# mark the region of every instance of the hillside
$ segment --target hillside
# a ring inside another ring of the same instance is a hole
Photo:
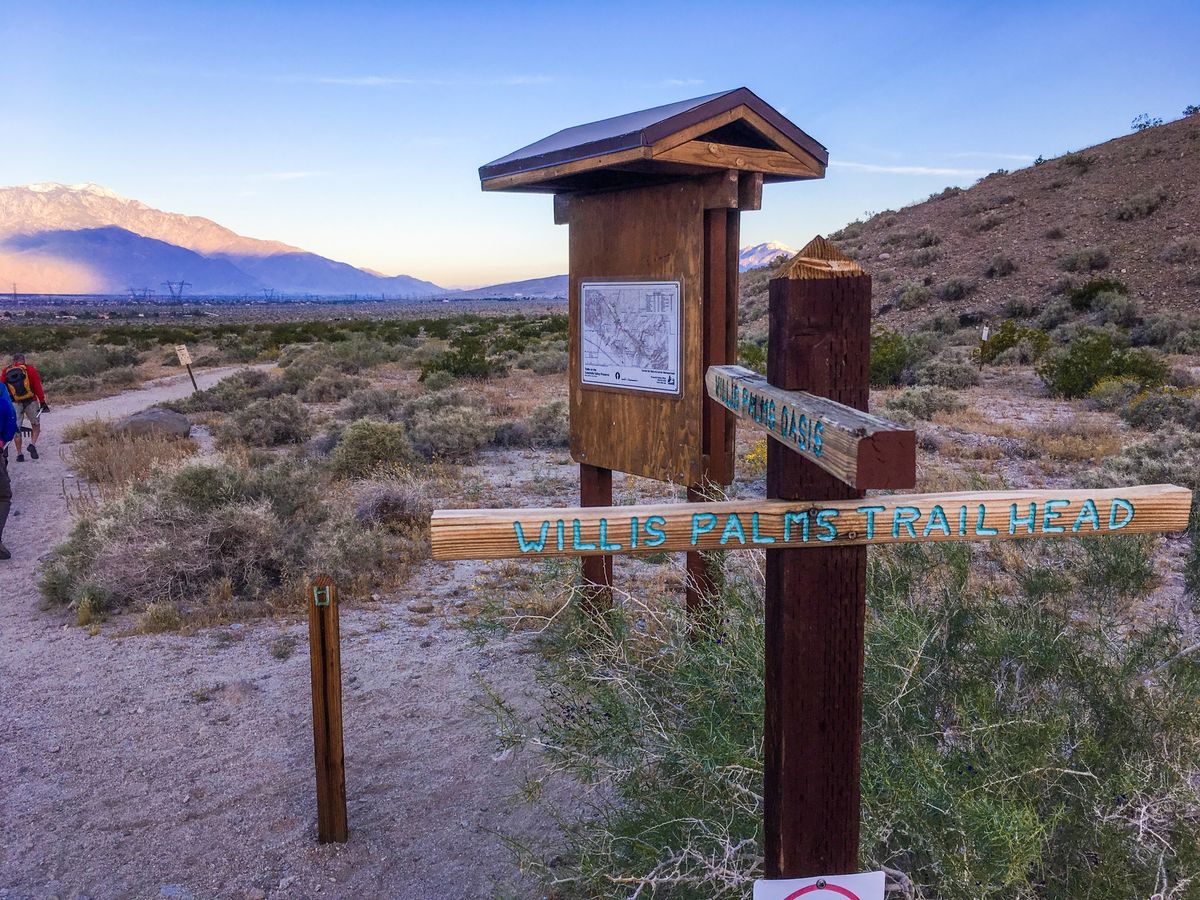
[[[1200,116],[1192,116],[1014,171],[992,173],[967,190],[949,188],[923,202],[848,225],[830,237],[874,276],[877,316],[888,325],[907,325],[944,310],[999,316],[1011,300],[1037,309],[1070,286],[1097,275],[1122,281],[1148,312],[1200,313]]]
[[[244,237],[208,219],[158,210],[95,184],[39,184],[0,188],[0,283],[16,282],[25,293],[124,293],[129,287],[158,289],[162,281],[188,280],[190,294],[233,295],[268,289],[293,294],[383,294],[406,297],[427,296],[443,292],[437,285],[405,275],[386,276],[325,258],[282,243]]]

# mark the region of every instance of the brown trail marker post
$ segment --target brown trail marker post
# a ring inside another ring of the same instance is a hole
[[[308,597],[314,745],[316,784],[318,837],[320,843],[347,842],[348,834],[343,742],[339,618],[336,584],[327,576],[319,575],[310,581]]]
[[[582,506],[611,505],[613,470],[685,486],[690,500],[701,500],[712,486],[732,482],[734,433],[731,417],[703,388],[706,369],[736,361],[739,212],[760,208],[763,183],[824,177],[827,150],[745,87],[566,129],[480,168],[483,190],[553,193],[555,223],[569,224],[569,342],[571,455],[580,466]],[[602,553],[584,561],[583,573],[593,607],[611,606],[612,555]],[[687,604],[696,613],[712,583],[701,554],[689,550]]]
[[[175,350],[180,363],[185,366],[189,375],[195,393],[199,390],[192,368],[192,359],[189,351],[185,344],[175,345]]]

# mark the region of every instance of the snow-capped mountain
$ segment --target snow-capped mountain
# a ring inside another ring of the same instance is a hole
[[[285,244],[242,236],[206,218],[162,211],[95,184],[38,183],[33,185],[0,188],[0,276],[19,284],[23,292],[70,293],[123,293],[128,287],[157,289],[163,281],[188,280],[191,294],[241,294],[267,288],[283,293],[340,295],[357,293],[415,297],[444,293],[437,285],[404,275],[385,276],[322,257]]]
[[[780,255],[790,256],[794,254],[795,250],[783,244],[776,242],[767,242],[742,248],[739,254],[739,266],[740,272],[769,265]]]

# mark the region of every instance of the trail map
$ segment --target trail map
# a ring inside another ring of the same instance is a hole
[[[681,294],[679,282],[583,282],[581,286],[581,375],[583,384],[675,394],[680,392],[680,368]]]

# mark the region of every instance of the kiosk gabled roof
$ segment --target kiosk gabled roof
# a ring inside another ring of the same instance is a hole
[[[762,173],[766,182],[822,177],[829,157],[824,147],[747,88],[743,87],[565,129],[480,167],[480,181],[485,190],[556,192],[628,187],[705,174],[720,168]]]

